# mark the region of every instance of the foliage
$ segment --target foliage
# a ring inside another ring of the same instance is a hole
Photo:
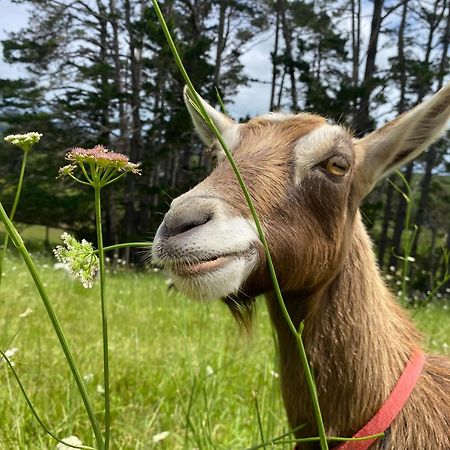
[[[232,318],[220,302],[201,304],[190,301],[168,287],[160,273],[148,274],[110,264],[107,268],[112,295],[110,304],[111,364],[115,428],[115,447],[125,449],[246,448],[260,441],[253,392],[257,395],[265,436],[277,436],[286,432],[286,419],[281,399],[277,363],[268,314],[262,298],[258,300],[258,317],[251,336],[240,336]],[[0,348],[18,347],[14,360],[39,412],[45,412],[46,421],[63,436],[75,434],[84,442],[89,442],[88,424],[68,372],[64,367],[60,351],[37,295],[30,291],[29,276],[16,257],[9,257],[4,287],[6,294],[0,302],[3,313],[0,319]],[[103,400],[102,389],[101,368],[100,347],[93,344],[99,332],[98,321],[90,320],[99,316],[96,287],[88,291],[66,273],[53,267],[53,261],[40,257],[38,262],[69,338],[80,351],[78,358],[95,407],[101,409]],[[0,428],[0,448],[20,448],[24,450],[35,450],[54,447],[52,440],[44,435],[33,420],[11,377],[0,362],[0,376],[5,387],[0,394],[0,408],[4,413]],[[443,302],[430,304],[427,308],[413,308],[411,312],[420,330],[425,334],[427,347],[430,351],[450,354],[450,309]],[[165,439],[155,443],[152,437],[166,431],[170,432]],[[29,309],[33,310],[21,317]]]

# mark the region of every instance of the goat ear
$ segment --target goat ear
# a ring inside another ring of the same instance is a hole
[[[191,92],[187,86],[184,87],[184,101],[191,116],[195,128],[201,139],[206,145],[210,146],[214,139],[214,135],[201,116],[196,106]],[[215,109],[200,97],[201,100],[204,107],[221,134],[223,134],[225,130],[236,123],[232,119]]]
[[[415,158],[431,144],[444,134],[450,115],[450,83],[429,99],[358,141],[357,145],[362,147],[362,158],[358,171],[363,181],[365,193],[369,192],[377,181],[399,167]]]

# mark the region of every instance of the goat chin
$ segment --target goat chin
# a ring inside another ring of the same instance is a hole
[[[238,293],[238,291],[252,271],[256,264],[256,254],[253,253],[249,256],[236,256],[232,257],[222,265],[213,271],[203,272],[182,276],[170,271],[170,276],[176,289],[188,297],[198,301],[207,301],[214,300]]]

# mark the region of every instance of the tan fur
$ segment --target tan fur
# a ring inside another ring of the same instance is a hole
[[[363,139],[355,141],[345,129],[327,135],[329,139],[314,148],[304,147],[300,159],[295,150],[304,137],[308,144],[308,135],[326,124],[323,118],[308,114],[272,118],[266,115],[239,126],[239,139],[233,150],[235,160],[249,189],[264,229],[288,310],[296,326],[305,319],[304,342],[315,374],[319,398],[328,435],[351,436],[373,416],[389,395],[414,349],[421,346],[421,339],[405,311],[397,305],[395,298],[385,285],[377,267],[369,238],[357,210],[363,198],[380,177],[412,158],[443,133],[450,114],[450,89],[448,85],[430,100]],[[393,424],[389,439],[375,443],[373,449],[406,450],[450,450],[450,359],[428,355],[423,374],[412,395]],[[294,340],[283,318],[274,294],[261,244],[257,240],[253,244],[258,253],[258,263],[238,293],[228,298],[227,302],[238,316],[236,305],[252,310],[253,300],[257,295],[266,294],[271,317],[278,336],[282,390],[290,427],[308,424],[297,436],[317,435],[310,399]],[[250,214],[234,175],[227,161],[222,161],[205,181],[192,190],[198,200],[200,194],[228,205],[233,215],[249,218]],[[349,161],[349,171],[342,177],[331,176],[324,168],[327,158],[337,154]],[[307,449],[319,448],[318,443],[302,446]],[[301,183],[295,176],[301,170]],[[185,204],[189,199],[189,192],[184,198]]]

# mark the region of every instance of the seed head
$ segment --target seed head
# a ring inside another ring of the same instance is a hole
[[[24,151],[29,151],[36,143],[40,141],[42,134],[37,132],[30,132],[25,134],[9,135],[4,138],[5,141],[10,143],[20,148]]]

